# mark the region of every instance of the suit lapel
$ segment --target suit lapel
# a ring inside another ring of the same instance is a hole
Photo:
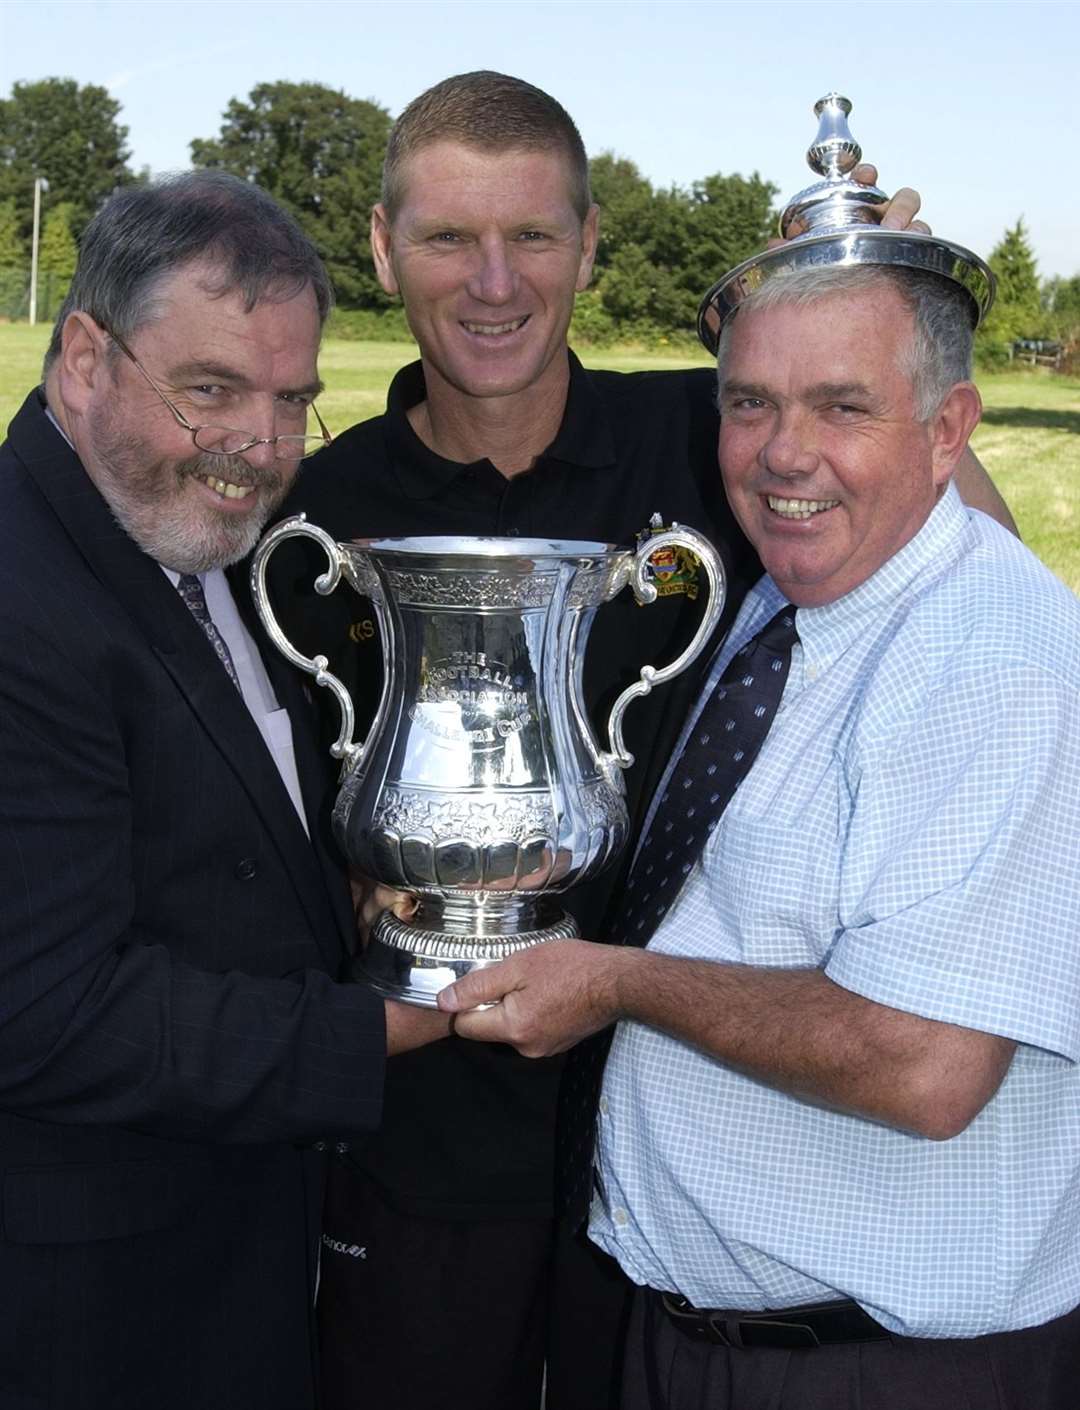
[[[307,839],[276,766],[245,703],[216,658],[211,645],[158,564],[143,553],[117,523],[73,451],[45,417],[38,395],[33,393],[12,423],[8,440],[97,579],[113,593],[200,720],[212,745],[243,785],[287,868],[331,974],[340,969],[339,916],[334,913],[324,874]]]

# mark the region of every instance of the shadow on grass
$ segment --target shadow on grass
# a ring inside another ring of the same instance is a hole
[[[982,423],[986,425],[1013,427],[1017,428],[1062,430],[1080,433],[1080,412],[1022,407],[987,407],[983,409]]]

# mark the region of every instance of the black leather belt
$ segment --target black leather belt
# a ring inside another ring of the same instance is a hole
[[[679,1295],[663,1292],[657,1295],[668,1318],[684,1334],[696,1340],[734,1347],[804,1348],[855,1342],[890,1340],[891,1334],[853,1301],[842,1300],[757,1312],[696,1308]]]

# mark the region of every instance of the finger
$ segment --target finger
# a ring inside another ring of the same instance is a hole
[[[382,911],[389,910],[399,919],[404,921],[412,918],[419,906],[419,898],[413,893],[398,890],[379,884],[364,901],[361,914],[364,922],[370,926]]]
[[[490,1009],[474,1010],[454,1014],[451,1019],[454,1035],[470,1041],[489,1042],[507,1042],[505,1017],[502,1009],[498,1006]]]
[[[853,179],[860,184],[867,185],[876,185],[878,177],[877,167],[869,163],[859,163],[852,172]]]
[[[918,193],[912,189],[904,187],[898,190],[885,208],[881,224],[885,228],[901,230],[908,228],[920,209],[921,201]]]
[[[438,1006],[442,1011],[461,1014],[480,1005],[498,1003],[515,985],[505,963],[482,969],[474,970],[440,992],[437,997]]]

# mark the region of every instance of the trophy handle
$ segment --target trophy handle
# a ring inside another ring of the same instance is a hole
[[[330,689],[337,700],[341,713],[340,734],[330,749],[332,757],[343,760],[343,773],[350,771],[362,757],[367,741],[354,743],[355,712],[350,694],[338,677],[328,670],[328,659],[324,654],[309,658],[299,653],[282,631],[271,605],[266,585],[266,572],[270,556],[282,542],[290,538],[308,537],[320,544],[327,556],[328,570],[315,579],[314,587],[320,595],[330,595],[341,580],[344,559],[337,543],[321,528],[307,523],[304,513],[283,521],[263,537],[253,558],[250,576],[253,598],[261,622],[272,642],[288,661],[314,677],[317,684]]]
[[[647,577],[649,559],[661,548],[682,547],[690,550],[704,567],[709,582],[709,597],[703,617],[690,643],[674,661],[660,669],[652,664],[641,666],[639,679],[622,692],[613,705],[608,722],[609,753],[602,754],[600,761],[605,770],[626,769],[633,764],[634,758],[625,748],[622,731],[622,719],[629,704],[635,699],[649,695],[653,688],[677,676],[695,661],[709,640],[721,616],[726,595],[726,578],[722,560],[710,542],[695,530],[673,525],[671,529],[654,535],[642,543],[636,552],[630,571],[629,583],[638,602],[643,605],[656,601],[657,589]]]

